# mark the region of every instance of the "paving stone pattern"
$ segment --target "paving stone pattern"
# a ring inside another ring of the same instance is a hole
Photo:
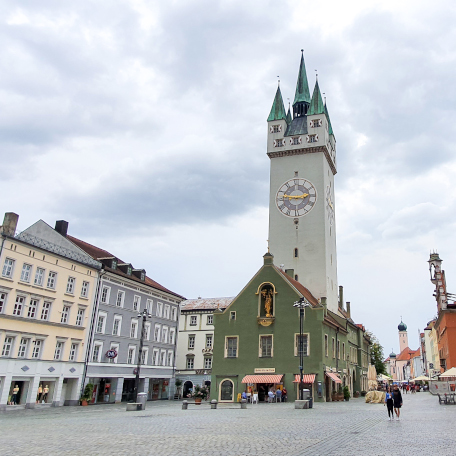
[[[426,393],[405,394],[402,421],[388,422],[386,407],[378,404],[365,404],[362,398],[336,403],[316,404],[312,410],[294,410],[294,403],[249,405],[247,410],[241,410],[239,406],[223,405],[217,410],[210,410],[209,405],[191,406],[185,411],[178,402],[148,402],[145,412],[125,412],[125,405],[101,405],[85,407],[67,407],[9,411],[0,415],[0,452],[1,456],[18,455],[164,455],[206,456],[233,455],[377,455],[456,455],[456,406],[439,406],[437,398]]]

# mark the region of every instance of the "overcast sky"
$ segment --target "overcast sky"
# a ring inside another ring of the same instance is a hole
[[[397,326],[402,316],[409,329],[409,347],[418,348],[418,333],[437,312],[427,266],[430,249],[437,249],[444,261],[449,291],[456,293],[456,246],[454,242],[456,207],[454,126],[456,122],[456,5],[454,1],[287,1],[153,1],[139,0],[17,1],[0,0],[0,146],[1,212],[12,211],[20,214],[20,231],[41,218],[53,226],[56,219],[68,220],[70,233],[107,250],[147,272],[149,276],[185,297],[235,296],[259,268],[267,248],[268,226],[269,159],[266,155],[267,119],[280,75],[283,99],[293,98],[302,47],[312,92],[317,69],[320,86],[326,97],[337,142],[336,209],[339,283],[344,286],[345,299],[351,301],[353,318],[377,334],[387,353],[398,350]]]

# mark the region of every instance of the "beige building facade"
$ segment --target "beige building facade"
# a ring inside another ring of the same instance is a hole
[[[62,233],[67,228],[58,221],[55,229],[40,220],[20,234],[16,234],[18,215],[7,212],[0,233],[0,410],[16,406],[33,408],[37,405],[77,405],[80,395],[81,383],[84,373],[86,347],[88,342],[99,273],[101,265],[69,241]]]

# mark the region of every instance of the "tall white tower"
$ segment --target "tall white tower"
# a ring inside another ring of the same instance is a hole
[[[293,107],[293,119],[289,110],[286,115],[279,86],[268,119],[268,130],[267,153],[271,160],[270,178],[269,229],[269,246],[277,265],[284,264],[286,269],[293,269],[295,278],[310,290],[316,298],[326,297],[328,308],[334,312],[338,311],[338,295],[334,184],[334,176],[336,172],[336,143],[326,105],[323,101],[317,79],[312,97],[310,97],[304,59],[302,54]]]
[[[400,349],[400,354],[404,349],[408,348],[408,344],[407,325],[403,322],[401,317],[401,321],[398,326],[398,330]]]

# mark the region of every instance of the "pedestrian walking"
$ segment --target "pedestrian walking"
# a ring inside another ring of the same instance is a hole
[[[402,406],[402,395],[397,385],[395,385],[392,393],[393,399],[394,413],[395,411],[396,416],[396,420],[399,420],[400,416],[400,410]]]
[[[282,391],[282,401],[285,402],[287,401],[287,391],[285,387],[284,387]]]
[[[391,390],[391,386],[390,388],[388,385],[385,398],[385,404],[387,408],[388,413],[388,417],[389,421],[393,421],[394,419],[393,404],[393,398]]]

